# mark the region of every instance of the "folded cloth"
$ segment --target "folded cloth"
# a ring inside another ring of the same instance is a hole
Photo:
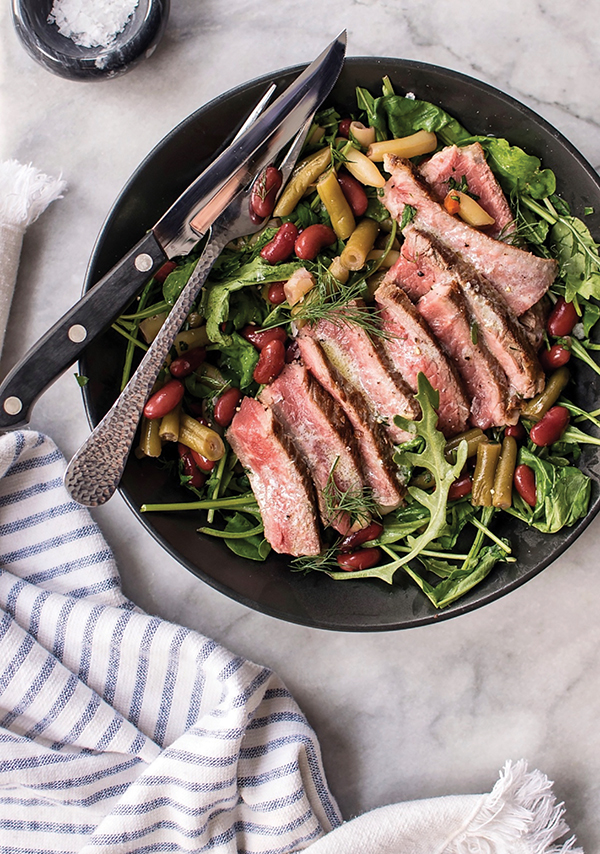
[[[523,763],[509,764],[491,794],[442,798],[383,807],[344,824],[325,780],[317,738],[280,679],[268,669],[245,660],[198,633],[145,614],[123,595],[113,557],[89,513],[71,500],[61,483],[66,461],[50,439],[33,431],[0,436],[0,743],[0,851],[4,854],[193,852],[292,852],[308,848],[315,854],[353,854],[375,851],[385,854],[546,854],[575,851],[572,840],[554,845],[568,831],[547,779],[539,772],[528,773]]]
[[[1,353],[16,280],[23,238],[26,228],[35,221],[50,203],[60,197],[66,186],[65,182],[60,178],[49,177],[31,165],[24,165],[15,160],[0,162],[0,256],[2,260],[0,267],[0,353]]]

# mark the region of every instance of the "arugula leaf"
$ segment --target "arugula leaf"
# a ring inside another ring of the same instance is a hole
[[[388,95],[376,100],[372,108],[377,116],[385,114],[393,138],[407,136],[419,130],[434,132],[447,144],[461,144],[463,140],[470,138],[470,134],[460,123],[441,108],[429,102],[396,95]]]
[[[350,573],[342,572],[330,572],[331,577],[336,579],[377,577],[391,584],[393,576],[399,567],[405,566],[422,551],[446,529],[446,513],[450,486],[457,479],[465,464],[467,455],[467,442],[461,442],[457,448],[455,464],[448,463],[445,454],[446,439],[437,428],[438,417],[436,411],[439,401],[439,396],[423,373],[418,374],[418,389],[416,397],[420,404],[422,415],[421,420],[411,421],[397,415],[394,420],[397,425],[415,436],[420,436],[426,441],[422,452],[404,451],[404,456],[408,463],[416,467],[424,468],[431,472],[436,481],[436,490],[430,494],[414,486],[407,489],[411,497],[429,511],[429,520],[424,531],[414,538],[409,539],[410,551],[388,564],[367,570]]]
[[[242,538],[224,538],[226,544],[236,555],[248,559],[263,562],[267,557],[271,551],[271,547],[262,534],[251,534]],[[248,533],[257,527],[256,519],[251,521],[245,516],[237,512],[229,518],[224,529],[226,533],[235,534],[243,534]]]
[[[519,463],[523,463],[531,467],[535,474],[537,502],[534,508],[529,507],[517,494],[512,508],[506,511],[544,533],[556,533],[564,527],[570,527],[587,514],[591,492],[591,479],[576,467],[568,465],[555,466],[548,460],[544,460],[537,456],[523,446],[519,453]]]
[[[170,306],[174,305],[181,292],[192,274],[198,262],[198,257],[191,257],[181,262],[165,279],[163,285],[163,298]]]
[[[565,283],[565,299],[571,303],[576,295],[588,300],[591,296],[600,300],[600,256],[598,252],[598,246],[593,239],[586,225],[579,218],[562,215],[550,230],[551,247],[559,264],[559,274]]]
[[[225,378],[242,390],[248,388],[253,382],[253,373],[259,358],[259,354],[256,348],[238,333],[234,332],[229,336],[226,345],[217,344],[209,345],[208,351],[219,351],[219,367]]]
[[[230,344],[230,337],[223,332],[221,327],[229,318],[231,295],[235,292],[250,286],[285,280],[289,279],[294,271],[307,264],[299,261],[276,265],[271,265],[258,256],[250,262],[239,268],[234,277],[217,283],[209,281],[204,290],[202,304],[202,311],[206,319],[207,334],[211,341],[225,345]]]

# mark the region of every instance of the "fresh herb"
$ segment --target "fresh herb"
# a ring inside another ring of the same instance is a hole
[[[406,204],[403,209],[400,225],[399,224],[400,231],[403,231],[405,227],[411,223],[415,217],[417,213],[417,209],[413,206]]]
[[[323,493],[323,497],[326,515],[330,526],[335,527],[344,516],[348,516],[349,526],[365,527],[373,516],[378,516],[379,512],[370,489],[363,486],[356,488],[352,487],[342,488],[337,484],[336,471],[339,461],[338,456],[331,468]]]
[[[74,376],[79,386],[83,388],[84,387],[88,384],[89,380],[89,378],[85,376],[75,373]]]

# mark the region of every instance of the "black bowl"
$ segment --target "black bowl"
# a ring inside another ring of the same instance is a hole
[[[151,55],[162,37],[168,20],[170,0],[140,0],[127,24],[109,47],[86,47],[76,44],[71,38],[63,36],[56,25],[48,22],[48,16],[53,6],[53,0],[13,0],[13,22],[18,35],[30,56],[45,68],[64,78],[79,80],[98,80],[116,77],[130,70],[143,59]]]
[[[543,535],[508,516],[496,532],[510,537],[517,563],[498,566],[479,586],[442,612],[436,610],[400,569],[391,586],[377,580],[336,582],[320,572],[306,576],[290,571],[288,558],[272,554],[264,565],[238,558],[221,543],[197,534],[198,517],[192,512],[139,515],[141,503],[181,501],[184,490],[173,481],[166,470],[148,459],[130,458],[121,485],[122,495],[148,531],[181,563],[211,586],[252,608],[288,621],[321,628],[349,631],[390,630],[436,622],[473,610],[515,589],[551,563],[577,538],[599,510],[600,453],[587,445],[580,460],[582,469],[594,478],[590,515],[576,526],[554,535]],[[580,214],[587,205],[600,212],[600,181],[591,167],[564,137],[528,108],[487,85],[453,71],[416,62],[381,58],[350,58],[330,99],[343,109],[353,109],[355,87],[359,84],[378,94],[383,76],[388,74],[397,92],[414,92],[417,97],[437,103],[459,119],[472,133],[501,135],[539,157],[559,176],[559,191]],[[171,132],[142,163],[123,190],[102,229],[88,269],[85,289],[91,287],[152,225],[230,136],[272,79],[264,77],[229,92],[197,111]],[[95,426],[117,396],[123,350],[122,339],[110,330],[88,348],[80,371],[90,379],[84,393],[89,420]],[[571,395],[584,409],[596,409],[599,386],[596,375],[585,366],[573,368],[576,386]],[[289,84],[301,69],[295,68],[276,73],[275,80],[281,88]],[[600,233],[600,217],[596,214],[585,219],[594,233]]]

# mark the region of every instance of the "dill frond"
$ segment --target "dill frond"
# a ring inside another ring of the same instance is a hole
[[[361,526],[367,525],[373,516],[380,516],[379,511],[370,488],[366,487],[341,489],[336,482],[335,471],[339,461],[339,457],[337,457],[330,471],[326,485],[323,491],[323,497],[327,515],[331,521],[329,525],[334,525],[337,519],[343,514],[348,514],[351,526],[357,524]]]

